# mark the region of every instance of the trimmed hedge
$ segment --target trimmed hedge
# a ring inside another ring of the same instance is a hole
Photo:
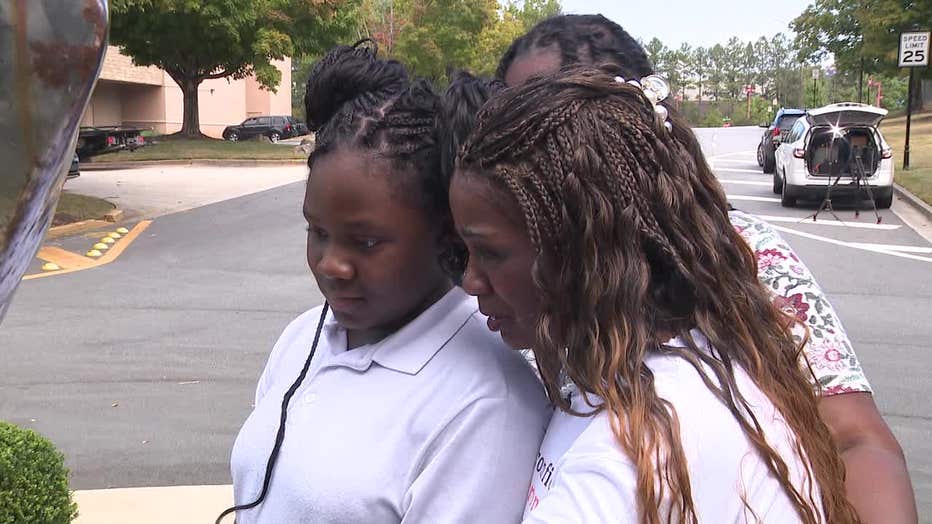
[[[34,431],[0,421],[0,524],[69,524],[77,515],[77,505],[73,502],[68,481],[69,473],[64,464],[64,457],[49,440]]]

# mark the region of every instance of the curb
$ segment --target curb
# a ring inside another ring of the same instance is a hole
[[[901,198],[903,202],[912,207],[917,211],[925,216],[928,220],[932,221],[932,206],[931,206],[898,184],[894,183],[894,193]]]
[[[279,160],[248,160],[194,159],[192,160],[167,160],[123,162],[107,162],[85,163],[80,164],[81,171],[99,171],[131,169],[149,167],[172,166],[200,166],[223,167],[267,167],[301,165],[306,165],[307,159]]]
[[[45,240],[52,240],[81,233],[95,229],[110,227],[114,221],[106,220],[86,220],[62,225],[49,228],[46,234]],[[113,210],[107,214],[117,211],[122,217],[122,210]]]

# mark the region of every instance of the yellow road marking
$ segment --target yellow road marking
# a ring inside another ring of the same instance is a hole
[[[24,276],[22,280],[28,280],[56,275],[60,275],[92,268],[107,264],[115,260],[152,222],[151,220],[145,220],[136,224],[132,230],[131,230],[105,254],[95,260],[84,257],[53,246],[43,247],[40,251],[40,258],[47,261],[61,264],[62,259],[50,260],[41,256],[43,252],[48,255],[51,251],[51,256],[60,255],[67,253],[72,257],[76,257],[82,260],[84,265],[78,266],[73,265],[62,270]],[[73,264],[76,260],[69,258]]]
[[[53,263],[67,269],[84,267],[95,263],[86,257],[63,249],[56,246],[43,246],[38,252],[37,257],[47,262]]]

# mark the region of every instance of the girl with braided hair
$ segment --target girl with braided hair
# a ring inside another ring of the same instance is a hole
[[[852,523],[860,520],[845,496],[844,467],[818,411],[815,394],[804,373],[790,328],[797,319],[776,309],[757,278],[754,255],[729,222],[725,194],[704,161],[692,131],[673,114],[668,129],[640,88],[616,80],[617,69],[574,69],[503,92],[488,103],[460,154],[449,199],[457,228],[470,253],[462,288],[477,297],[490,327],[514,348],[532,347],[549,397],[558,407],[542,444],[526,506],[525,523],[584,522],[755,522]]]
[[[913,491],[903,451],[875,404],[871,388],[839,317],[812,274],[789,245],[771,225],[746,212],[731,210],[728,215],[731,223],[753,250],[758,261],[758,278],[770,291],[776,306],[796,316],[801,322],[795,329],[798,341],[808,338],[804,352],[814,372],[813,384],[820,392],[819,411],[830,429],[845,464],[848,496],[866,522],[881,522],[885,524],[914,524],[918,519]],[[521,85],[531,77],[553,73],[563,66],[610,63],[619,68],[620,75],[629,79],[639,79],[651,74],[653,69],[642,47],[622,27],[601,15],[559,15],[540,22],[525,35],[515,40],[502,58],[496,76],[511,86]]]
[[[334,48],[314,66],[307,83],[306,107],[309,124],[316,132],[316,146],[308,161],[310,169],[303,209],[308,228],[307,261],[326,302],[296,318],[278,339],[257,386],[255,408],[238,435],[231,457],[235,499],[237,523],[458,523],[519,521],[534,459],[552,410],[540,385],[527,363],[487,329],[475,300],[453,284],[453,271],[462,266],[447,202],[447,184],[442,180],[433,124],[440,100],[425,81],[412,81],[401,63],[377,58],[375,50],[361,43]]]

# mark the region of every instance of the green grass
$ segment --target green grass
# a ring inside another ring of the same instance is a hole
[[[932,205],[932,110],[927,110],[922,113],[914,114],[912,118],[910,133],[910,170],[902,170],[906,120],[905,116],[885,120],[881,126],[884,137],[893,149],[896,182],[926,202]]]
[[[133,152],[123,151],[91,157],[88,161],[94,163],[172,160],[283,160],[306,159],[306,155],[300,152],[295,152],[294,146],[280,145],[256,141],[229,142],[216,139],[183,139],[164,136],[148,138],[154,142]]]
[[[63,191],[62,193],[54,216],[52,225],[56,226],[79,221],[93,219],[100,219],[108,212],[116,208],[113,204],[105,200],[99,198]]]

